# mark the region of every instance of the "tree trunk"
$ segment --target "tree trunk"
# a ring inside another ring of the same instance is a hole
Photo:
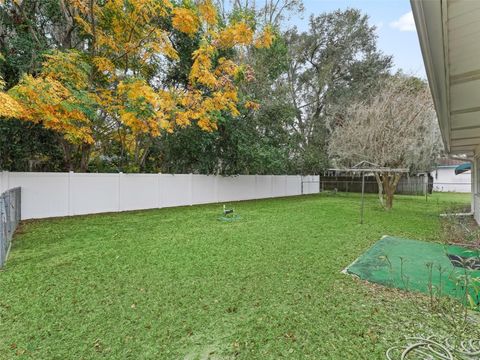
[[[394,192],[393,193],[391,189],[388,189],[386,192],[386,197],[385,208],[386,210],[390,210],[393,206]]]
[[[91,150],[92,146],[89,144],[82,144],[81,147],[81,155],[80,164],[79,168],[80,172],[86,172],[88,167],[88,165],[90,158]]]
[[[380,203],[382,207],[385,207],[383,196],[383,185],[382,180],[377,172],[375,172],[375,176],[378,186],[378,195]]]
[[[64,167],[66,171],[73,171],[74,169],[72,158],[71,144],[61,137],[60,140],[61,145],[63,152]]]
[[[399,181],[401,177],[401,174],[397,173],[392,174],[388,173],[389,174],[384,174],[383,183],[385,191],[386,198],[385,207],[386,210],[390,210],[393,206],[394,195]]]

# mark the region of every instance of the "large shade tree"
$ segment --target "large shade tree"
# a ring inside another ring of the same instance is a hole
[[[113,1],[75,0],[70,2],[49,1],[61,19],[45,25],[34,16],[25,23],[33,39],[38,38],[39,27],[43,26],[41,33],[44,38],[61,37],[63,46],[45,54],[38,68],[21,76],[18,83],[6,92],[0,92],[0,116],[37,123],[62,135],[66,163],[72,168],[72,152],[81,152],[78,170],[85,170],[90,156],[99,140],[106,137],[120,144],[123,153],[129,153],[138,171],[142,168],[154,138],[165,132],[171,132],[194,123],[205,132],[217,129],[217,119],[223,112],[237,117],[241,106],[257,106],[251,101],[244,105],[238,93],[238,83],[252,77],[249,67],[233,59],[232,54],[244,47],[253,46],[257,48],[269,47],[274,39],[270,27],[256,33],[254,24],[241,16],[234,17],[227,23],[221,21],[211,0],[172,2],[168,0],[117,0]],[[34,10],[42,6],[32,1],[3,1],[0,6],[3,13],[28,17],[26,2],[34,6]],[[187,68],[183,81],[170,81],[171,69]],[[54,25],[61,25],[65,33],[60,33]],[[184,47],[185,42],[194,45]]]
[[[218,173],[226,175],[237,174],[283,174],[296,171],[290,154],[298,139],[291,136],[290,128],[294,117],[293,107],[288,98],[288,90],[284,78],[288,62],[288,44],[280,30],[281,22],[295,11],[301,9],[301,2],[297,0],[253,1],[246,0],[218,1],[222,18],[228,19],[244,13],[259,28],[270,27],[275,33],[275,38],[270,48],[245,47],[242,51],[237,51],[234,56],[235,60],[244,63],[253,70],[253,76],[250,81],[239,84],[239,96],[249,107],[240,108],[240,115],[236,117],[224,113],[217,121],[218,130],[213,132],[200,131],[196,126],[179,129],[173,134],[165,134],[155,140],[154,148],[148,158],[148,168],[156,168],[163,172],[198,173]],[[258,98],[259,105],[248,102]]]
[[[380,79],[386,76],[391,66],[391,57],[383,55],[377,48],[375,27],[368,24],[368,16],[355,9],[346,9],[310,17],[308,32],[300,32],[295,28],[287,32],[287,42],[289,46],[289,62],[286,77],[291,101],[296,109],[292,132],[300,141],[295,156],[301,167],[300,171],[308,173],[317,173],[328,166],[327,150],[330,132],[326,125],[329,116],[372,91],[377,87]]]
[[[335,126],[329,145],[329,153],[332,160],[337,166],[350,167],[362,161],[368,161],[385,170],[375,173],[379,188],[380,201],[387,209],[391,209],[397,185],[401,177],[401,173],[388,170],[403,168],[413,172],[428,171],[441,150],[441,142],[433,104],[427,84],[419,79],[398,75],[384,80],[380,90],[366,100],[356,102],[345,108],[343,113],[337,113],[331,120]]]

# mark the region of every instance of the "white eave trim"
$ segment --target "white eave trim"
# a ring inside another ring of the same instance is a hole
[[[446,30],[446,15],[445,11],[446,7],[446,0],[433,1],[427,0],[410,0],[420,44],[429,84],[433,99],[445,148],[448,154],[451,152],[451,144],[450,139],[451,129],[449,95],[448,56],[447,39],[445,38]]]

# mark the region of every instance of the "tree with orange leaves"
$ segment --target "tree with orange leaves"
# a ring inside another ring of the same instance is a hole
[[[194,123],[205,131],[215,131],[218,115],[224,112],[236,116],[239,112],[238,82],[252,78],[248,67],[232,60],[231,54],[246,46],[269,47],[274,35],[269,27],[256,34],[252,26],[240,18],[226,24],[219,21],[217,10],[210,0],[188,1],[176,5],[168,0],[112,0],[107,2],[91,0],[73,0],[69,2],[61,1],[63,15],[74,24],[75,38],[79,39],[74,48],[58,50],[47,55],[39,72],[34,75],[24,75],[18,84],[6,92],[0,92],[0,116],[38,123],[61,134],[65,141],[65,153],[81,152],[81,160],[78,167],[71,164],[70,168],[86,170],[91,152],[100,137],[106,137],[119,142],[124,152],[131,155],[134,170],[141,170],[153,138],[164,132],[174,132],[175,128],[188,126]],[[184,65],[181,58],[188,56],[188,77],[182,82],[173,83],[164,79],[163,66],[174,67]],[[186,54],[177,48],[184,41],[192,44]],[[21,1],[15,1],[9,5],[17,7]]]

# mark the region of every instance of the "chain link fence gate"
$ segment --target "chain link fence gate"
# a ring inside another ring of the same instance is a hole
[[[0,195],[0,268],[2,268],[6,261],[10,247],[12,238],[18,224],[21,218],[21,188],[17,187],[6,191]]]

